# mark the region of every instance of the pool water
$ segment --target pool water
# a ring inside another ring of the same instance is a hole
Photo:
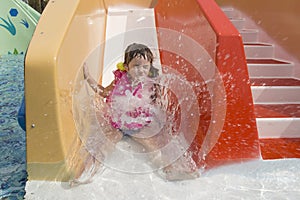
[[[24,55],[2,55],[0,58],[0,127],[0,199],[7,199],[11,200],[18,199],[23,199],[25,192],[25,184],[27,179],[26,164],[26,152],[25,131],[22,130],[18,124],[17,119],[17,115],[24,93]]]

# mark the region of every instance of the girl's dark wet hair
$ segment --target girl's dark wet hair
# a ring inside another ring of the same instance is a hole
[[[124,64],[128,65],[132,59],[138,56],[141,56],[149,61],[151,65],[149,74],[148,76],[152,78],[155,77],[157,77],[159,74],[159,70],[153,66],[153,62],[154,58],[153,54],[149,48],[146,45],[142,44],[134,43],[132,44],[131,44],[126,48],[124,58]]]

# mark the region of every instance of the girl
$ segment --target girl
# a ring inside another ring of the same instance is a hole
[[[90,76],[86,65],[83,66],[84,79],[88,82],[93,91],[105,99],[109,109],[105,111],[107,120],[114,131],[110,131],[106,136],[115,144],[125,135],[130,137],[134,140],[141,144],[150,152],[159,149],[167,144],[171,139],[170,126],[166,125],[166,113],[161,114],[161,110],[167,110],[168,105],[164,105],[163,99],[169,95],[162,95],[162,88],[153,81],[158,77],[159,70],[153,66],[153,60],[154,56],[149,48],[142,44],[133,43],[127,47],[125,51],[124,62],[117,65],[118,70],[114,71],[115,78],[108,87],[104,87],[99,84]],[[179,180],[198,177],[198,170],[196,165],[190,155],[184,154],[178,159],[162,169],[161,174],[168,180]],[[161,166],[161,164],[167,155],[162,155],[159,157],[151,158],[154,164]],[[107,154],[107,150],[103,150],[104,158]]]
[[[113,127],[120,130],[123,134],[128,135],[138,131],[146,125],[151,123],[152,114],[150,113],[151,103],[155,103],[158,89],[157,85],[151,83],[151,78],[154,78],[158,76],[158,69],[153,66],[153,55],[150,49],[146,46],[142,44],[138,44],[134,43],[134,44],[129,45],[125,51],[124,63],[120,63],[117,65],[118,69],[114,72],[115,78],[110,85],[105,88],[99,84],[90,76],[86,65],[84,65],[84,77],[95,92],[102,97],[106,98],[106,102],[109,104],[110,110],[108,111],[110,116],[110,122]]]

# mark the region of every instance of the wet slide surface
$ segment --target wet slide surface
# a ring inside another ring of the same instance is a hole
[[[286,160],[255,161],[238,164],[219,167],[209,171],[198,179],[178,182],[166,182],[154,174],[141,175],[121,173],[110,169],[106,169],[103,174],[96,175],[92,183],[73,188],[69,188],[67,183],[32,181],[27,184],[26,189],[27,191],[25,199],[40,200],[56,199],[58,197],[64,199],[72,199],[76,200],[85,199],[95,200],[100,199],[112,199],[137,200],[144,199],[178,200],[187,199],[220,199],[224,200],[239,199],[251,200],[254,199],[288,199],[295,200],[300,198],[300,174],[299,170],[300,165],[300,161],[296,159],[284,159]]]

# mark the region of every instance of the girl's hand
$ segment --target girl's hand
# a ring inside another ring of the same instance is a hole
[[[89,73],[86,63],[84,63],[83,66],[83,73],[84,79],[87,79],[89,77]]]
[[[83,72],[84,80],[86,80],[89,85],[93,90],[96,93],[103,97],[106,97],[108,94],[108,92],[106,88],[105,88],[99,84],[90,76],[87,65],[85,62],[83,65]]]

